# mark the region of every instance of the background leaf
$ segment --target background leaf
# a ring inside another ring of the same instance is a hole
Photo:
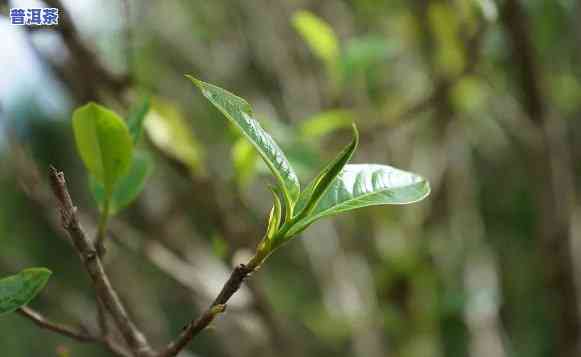
[[[293,25],[298,32],[309,46],[312,51],[319,59],[323,61],[329,70],[333,70],[339,55],[339,43],[335,33],[329,24],[309,11],[302,10],[295,13],[292,20]]]
[[[288,204],[294,204],[298,198],[300,191],[300,186],[298,178],[288,161],[284,153],[269,134],[263,130],[259,122],[253,118],[253,112],[251,106],[243,99],[223,89],[211,84],[198,80],[191,76],[187,76],[202,92],[205,97],[242,131],[248,140],[252,143],[277,179],[283,190]]]
[[[132,164],[128,174],[122,177],[114,188],[111,198],[110,205],[110,214],[114,214],[118,212],[129,205],[132,201],[136,199],[143,189],[148,177],[151,175],[154,166],[153,161],[150,156],[142,152],[134,152]],[[88,182],[92,193],[101,211],[104,207],[105,195],[105,188],[91,175]]]
[[[299,129],[302,136],[309,139],[317,139],[336,130],[343,128],[348,128],[354,121],[354,112],[347,110],[332,110],[319,113],[301,122]]]
[[[368,206],[390,204],[406,204],[420,201],[430,193],[429,184],[423,177],[385,165],[367,164],[347,164],[322,197],[311,214],[295,225],[289,232],[287,236],[291,236],[301,231],[316,220],[326,216],[332,215],[351,210]]]
[[[0,280],[0,315],[12,312],[27,304],[43,289],[52,273],[48,269],[42,268],[30,268],[24,270],[17,274],[1,279]]]
[[[365,36],[350,39],[346,44],[344,50],[341,55],[339,63],[343,78],[343,84],[348,85],[349,81],[353,80],[355,75],[360,75],[366,73],[374,67],[381,66],[391,59],[393,60],[396,54],[401,50],[398,46],[399,41],[376,36]]]
[[[155,146],[167,155],[179,161],[189,168],[191,172],[196,175],[203,175],[205,171],[203,160],[204,154],[202,147],[198,141],[194,136],[193,131],[184,116],[180,108],[175,103],[159,98],[154,98],[145,122],[145,130]]]
[[[91,174],[104,186],[106,191],[111,192],[114,185],[120,177],[126,174],[131,164],[133,146],[129,131],[123,120],[115,113],[95,103],[90,103],[78,109],[73,113],[73,127],[78,151],[85,165]]]

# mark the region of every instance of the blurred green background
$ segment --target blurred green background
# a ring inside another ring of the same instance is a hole
[[[50,163],[65,171],[86,230],[94,233],[97,210],[87,187],[87,176],[75,149],[70,119],[73,108],[93,99],[125,115],[148,97],[151,103],[143,146],[155,158],[156,168],[140,198],[111,223],[116,239],[110,244],[105,266],[131,314],[157,347],[163,345],[202,311],[218,292],[234,264],[245,261],[263,235],[272,200],[266,184],[272,179],[249,145],[182,75],[189,73],[248,99],[261,122],[287,152],[304,185],[350,138],[350,122],[358,124],[362,141],[353,161],[389,164],[428,177],[434,190],[428,199],[415,205],[368,208],[315,224],[298,239],[276,253],[233,299],[226,314],[199,336],[181,356],[215,356],[502,357],[573,356],[581,354],[581,207],[577,194],[581,164],[581,2],[570,0],[211,0],[120,1],[113,0],[38,1],[0,1],[0,275],[7,275],[29,266],[46,266],[54,272],[48,287],[31,305],[54,320],[96,328],[94,294],[77,256],[63,236],[47,185],[47,168]],[[80,344],[40,329],[21,316],[14,314],[0,317],[1,356],[108,356],[101,346]],[[9,24],[10,7],[60,7],[62,23],[56,27],[20,27]]]

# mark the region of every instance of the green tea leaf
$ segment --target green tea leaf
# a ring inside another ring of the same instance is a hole
[[[351,164],[345,166],[322,196],[313,210],[309,215],[291,227],[286,236],[290,237],[299,233],[315,221],[323,217],[368,206],[376,205],[395,204],[399,205],[413,203],[423,199],[430,194],[430,187],[428,182],[420,176],[385,165],[367,164]]]
[[[334,66],[339,55],[339,42],[335,33],[329,24],[312,13],[308,11],[297,11],[293,16],[292,21],[293,25],[299,34],[300,34],[316,56],[323,61],[326,65],[330,67]]]
[[[127,122],[130,134],[133,140],[133,144],[137,144],[141,136],[143,128],[143,124],[150,107],[150,101],[149,97],[144,97],[142,101],[130,111]]]
[[[273,199],[274,203],[269,216],[267,231],[267,239],[271,240],[278,231],[283,219],[282,217],[283,211],[282,203],[279,197],[279,193],[275,187],[270,187],[271,191],[273,195]]]
[[[153,161],[149,156],[142,152],[135,152],[129,173],[121,178],[115,187],[112,194],[109,205],[110,215],[115,214],[129,205],[132,201],[136,199],[143,189],[146,181],[153,171]],[[92,176],[89,177],[89,185],[94,198],[98,204],[100,210],[104,210],[105,198],[105,188]]]
[[[129,131],[124,121],[115,113],[92,102],[77,109],[73,114],[73,127],[78,151],[89,172],[105,187],[105,191],[110,193],[118,179],[127,173],[131,164],[133,146]]]
[[[297,210],[299,219],[306,217],[314,210],[320,199],[330,187],[333,181],[341,171],[351,158],[358,144],[359,138],[359,134],[354,124],[353,127],[353,141],[341,151],[334,160],[329,163],[301,194],[296,208]]]
[[[191,76],[187,76],[202,92],[204,96],[232,122],[237,126],[256,149],[276,178],[283,191],[287,207],[290,207],[289,213],[300,194],[300,186],[298,178],[283,152],[270,135],[263,130],[259,122],[253,118],[253,112],[251,106],[243,99],[223,89],[216,86],[199,80]]]
[[[203,160],[204,156],[203,148],[195,137],[192,129],[180,109],[175,103],[159,98],[154,98],[145,123],[145,129],[149,137],[157,148],[164,153],[182,163],[195,175],[204,175],[205,169]]]
[[[52,273],[48,269],[42,268],[30,268],[24,270],[17,274],[1,279],[0,280],[0,315],[12,312],[27,304],[43,289]]]

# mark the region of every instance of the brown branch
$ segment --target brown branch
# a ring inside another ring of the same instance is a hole
[[[444,97],[448,96],[449,90],[461,80],[465,77],[473,74],[480,62],[481,49],[484,36],[488,28],[485,22],[480,22],[478,27],[474,35],[473,35],[465,41],[466,49],[465,53],[467,58],[466,65],[461,72],[450,78],[438,78],[433,90],[425,97],[416,102],[388,121],[381,121],[370,125],[361,129],[363,135],[368,139],[383,138],[386,133],[385,129],[391,130],[405,122],[409,119],[417,118],[422,114],[442,102]],[[426,34],[427,27],[422,31]]]
[[[107,318],[107,312],[106,308],[101,300],[97,296],[97,320],[101,335],[104,339],[108,339],[110,336],[110,332],[108,323]]]
[[[96,342],[99,340],[97,338],[82,330],[77,330],[71,327],[61,324],[50,321],[38,312],[30,308],[26,307],[21,307],[18,311],[21,315],[29,319],[41,328],[49,330],[81,342]]]
[[[96,343],[94,342],[102,343],[115,355],[121,357],[128,357],[130,356],[125,350],[109,339],[102,339],[89,333],[82,328],[78,329],[62,324],[51,321],[40,313],[28,307],[23,307],[18,310],[19,314],[27,318],[40,328],[45,329],[70,338],[83,343]]]
[[[539,73],[539,66],[536,60],[536,53],[531,39],[529,35],[530,31],[530,27],[527,16],[519,2],[515,0],[506,1],[501,13],[501,18],[506,29],[516,70],[518,74],[519,85],[522,91],[523,108],[525,109],[531,121],[540,126],[545,119],[547,109],[544,102]]]
[[[239,290],[243,281],[257,268],[259,259],[253,258],[248,265],[240,264],[234,269],[230,277],[223,287],[219,294],[207,310],[203,313],[201,317],[191,322],[186,326],[181,334],[172,342],[165,347],[156,357],[174,357],[189,344],[194,337],[195,337],[211,323],[218,314],[224,312],[226,308],[226,304],[231,297]]]
[[[130,319],[117,294],[113,288],[98,256],[92,241],[86,235],[81,226],[77,216],[77,209],[74,205],[68,191],[64,174],[51,166],[49,172],[50,181],[53,192],[56,198],[61,217],[62,224],[78,253],[85,267],[91,278],[98,297],[103,304],[110,313],[117,326],[131,350],[137,356],[152,356],[152,351],[144,336]]]

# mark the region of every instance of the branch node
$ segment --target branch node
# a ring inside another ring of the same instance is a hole
[[[97,253],[97,252],[93,250],[94,251],[89,251],[85,254],[85,258],[87,261],[96,259]]]
[[[227,305],[225,304],[218,304],[220,305],[216,305],[211,308],[211,312],[214,316],[215,315],[222,313],[226,311]]]

